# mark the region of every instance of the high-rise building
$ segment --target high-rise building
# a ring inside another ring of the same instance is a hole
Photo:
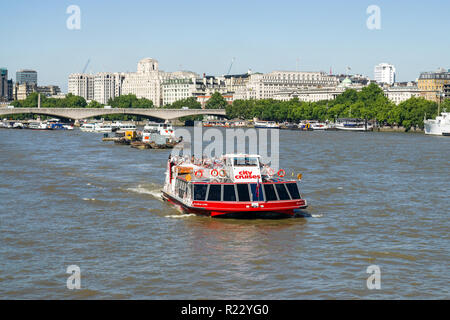
[[[381,83],[392,85],[395,83],[396,70],[394,66],[390,64],[386,63],[381,63],[377,65],[376,65],[374,69],[374,78],[376,82]]]
[[[121,86],[120,79],[120,75],[116,73],[101,72],[94,75],[94,95],[93,99],[98,102],[102,104],[106,104],[109,99],[113,99],[116,95],[116,86],[118,90]],[[120,91],[118,95],[116,96],[120,95]]]
[[[0,68],[0,100],[9,100],[8,89],[8,72],[6,68]]]
[[[25,83],[32,84],[36,84],[37,86],[37,72],[33,70],[23,69],[16,72],[16,83],[21,84]]]
[[[83,97],[86,100],[92,100],[94,97],[94,75],[86,74],[75,73],[69,75],[68,82],[68,92],[74,95]]]
[[[424,97],[428,100],[437,102],[441,99],[444,92],[444,86],[450,83],[450,72],[442,68],[437,71],[433,72],[422,72],[418,80],[418,85],[419,89],[425,92]]]

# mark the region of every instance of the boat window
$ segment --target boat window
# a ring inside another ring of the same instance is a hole
[[[266,197],[266,201],[274,201],[278,200],[275,192],[274,185],[272,184],[264,184],[264,189]]]
[[[261,184],[250,184],[250,187],[252,195],[252,201],[264,201],[264,196]],[[257,187],[258,185],[258,189]]]
[[[284,183],[277,183],[279,184],[275,184],[278,195],[280,200],[290,200],[290,197],[288,193]]]
[[[236,201],[236,197],[234,185],[224,185],[224,194],[223,201]]]
[[[204,201],[206,199],[207,185],[205,184],[194,184],[194,200]]]
[[[295,183],[288,183],[286,185],[293,200],[294,199],[300,199],[301,197],[298,189],[298,185]]]
[[[256,166],[258,165],[258,161],[256,157],[235,157],[234,160],[234,166]]]
[[[210,185],[207,201],[220,201],[221,199],[221,185]]]
[[[239,201],[250,201],[249,191],[248,189],[248,185],[246,184],[236,184],[238,193]]]

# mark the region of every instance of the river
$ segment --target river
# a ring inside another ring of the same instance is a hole
[[[101,141],[102,134],[67,131],[0,130],[0,298],[5,299],[352,299],[449,299],[449,288],[450,138],[430,136],[424,134],[280,131],[281,167],[288,172],[301,172],[304,176],[299,188],[310,205],[302,217],[282,220],[229,220],[183,215],[159,198],[169,150],[140,150]],[[68,290],[66,268],[71,265],[79,266],[81,273],[81,289]],[[377,265],[381,273],[381,288],[370,290],[367,286],[367,267]]]

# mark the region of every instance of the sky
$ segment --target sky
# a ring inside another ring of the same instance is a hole
[[[437,70],[440,66],[450,70],[450,0],[402,0],[271,0],[208,0],[166,0],[162,1],[142,0],[40,0],[0,0],[0,66],[8,69],[9,77],[15,80],[15,71],[27,68],[38,71],[38,85],[59,85],[63,92],[67,92],[67,80],[70,73],[82,72],[88,60],[87,72],[134,72],[139,60],[148,57],[158,59],[161,71],[187,70],[219,76],[227,73],[234,58],[230,74],[246,73],[248,69],[264,73],[278,70],[321,71],[345,74],[348,65],[352,73],[366,75],[373,78],[374,65],[383,62],[395,64],[398,82],[416,80],[421,72]],[[67,29],[67,20],[74,21],[66,9],[73,4],[80,8],[80,29]],[[373,21],[373,12],[366,13],[371,4],[380,8],[380,29],[368,29],[367,20]]]

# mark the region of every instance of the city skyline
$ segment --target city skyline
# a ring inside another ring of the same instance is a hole
[[[8,14],[0,22],[2,39],[8,39],[7,49],[0,52],[0,65],[8,69],[10,75],[21,69],[32,69],[38,71],[40,84],[52,84],[60,86],[63,92],[67,92],[67,78],[69,74],[83,71],[86,61],[91,60],[86,72],[129,72],[134,70],[136,61],[150,56],[160,61],[160,69],[166,71],[186,70],[220,76],[227,73],[233,59],[231,74],[245,73],[248,69],[265,73],[277,70],[321,71],[328,72],[331,67],[334,74],[345,73],[347,67],[351,67],[351,72],[373,77],[373,66],[385,62],[396,65],[398,81],[415,81],[423,71],[435,71],[439,67],[449,68],[447,52],[450,47],[449,43],[442,43],[447,29],[441,24],[448,24],[445,15],[450,4],[437,1],[428,1],[426,7],[420,4],[403,1],[392,3],[385,1],[347,1],[345,5],[328,1],[322,1],[313,4],[305,2],[281,1],[275,6],[268,1],[228,2],[225,9],[217,3],[201,1],[158,3],[139,1],[120,3],[77,1],[52,1],[44,3],[18,1],[1,5]],[[65,10],[72,4],[79,6],[81,13],[81,30],[69,30],[65,23],[70,16]],[[367,8],[372,5],[379,5],[381,16],[381,30],[370,30],[366,24],[368,17]]]

